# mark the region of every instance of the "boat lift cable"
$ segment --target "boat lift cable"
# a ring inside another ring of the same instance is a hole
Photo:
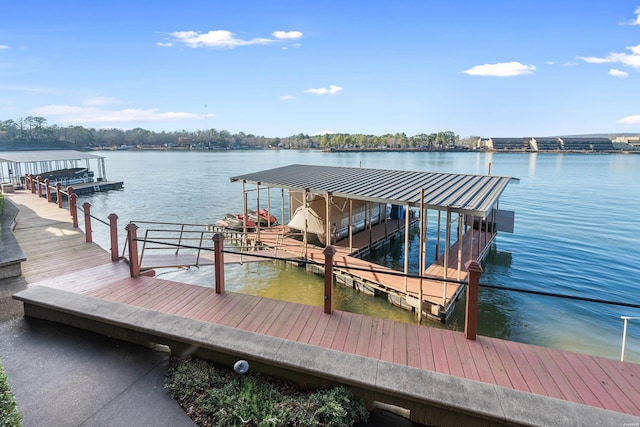
[[[571,300],[625,307],[640,309],[640,304],[612,301],[602,299],[567,295],[541,291],[520,289],[512,287],[490,285],[480,283],[480,288],[492,289],[506,291],[559,298]],[[254,257],[315,266],[324,267],[324,264],[313,260],[306,260],[298,258],[286,258],[276,257],[269,255],[262,255],[258,253],[260,251],[252,251],[251,253],[226,250],[223,249],[223,253],[246,255]],[[393,271],[384,271],[358,267],[346,266],[342,266],[338,264],[334,264],[334,268],[343,268],[356,271],[364,271],[403,277],[431,280],[443,281],[442,277],[424,276]],[[180,244],[174,244],[165,242],[141,239],[138,237],[137,241],[164,245],[181,248],[200,250],[213,251],[213,248],[195,246]],[[446,279],[447,282],[456,283],[466,285],[467,281],[459,281],[451,279]]]

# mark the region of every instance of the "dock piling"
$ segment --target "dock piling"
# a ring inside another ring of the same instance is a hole
[[[111,213],[108,217],[110,225],[110,231],[111,253],[111,258],[113,262],[118,261],[119,257],[118,248],[118,238],[117,221],[118,217],[115,213]],[[75,200],[75,194],[73,194],[74,198]]]
[[[328,314],[332,314],[332,303],[334,274],[333,273],[333,260],[336,250],[334,246],[329,245],[322,251],[325,256],[324,286],[324,313]]]
[[[77,204],[77,195],[75,194],[71,194],[69,198],[69,206],[70,214],[72,218],[73,226],[74,228],[78,228]],[[48,196],[50,196],[50,192],[48,192]]]
[[[91,217],[90,210],[91,204],[87,202],[86,201],[83,205],[84,216],[85,228],[85,238],[87,243],[91,243],[92,242],[92,238]]]
[[[215,287],[216,293],[220,294],[224,293],[225,289],[224,278],[224,260],[223,256],[224,238],[224,234],[219,232],[214,234],[213,238],[214,244],[214,258],[215,280]]]
[[[477,331],[478,315],[478,298],[479,278],[483,270],[479,263],[473,260],[469,260],[465,265],[465,267],[469,273],[467,290],[466,307],[465,330],[466,339],[475,340]]]
[[[125,228],[127,232],[127,243],[129,252],[130,277],[138,277],[140,274],[140,262],[138,256],[138,251],[137,232],[138,226],[133,223],[129,223]]]

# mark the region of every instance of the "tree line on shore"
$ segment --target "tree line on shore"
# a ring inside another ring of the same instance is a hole
[[[265,137],[241,132],[233,134],[225,130],[212,129],[192,131],[182,130],[169,132],[163,131],[157,132],[140,128],[129,129],[107,128],[87,128],[79,125],[64,127],[56,125],[47,125],[47,118],[30,116],[14,120],[0,120],[0,148],[9,150],[66,148],[71,149],[126,148],[199,149],[264,149],[269,148],[362,150],[373,149],[449,149],[472,145],[480,137],[472,137],[462,140],[452,131],[407,136],[404,132],[395,134],[375,135],[336,133],[309,136],[303,133],[286,137]]]

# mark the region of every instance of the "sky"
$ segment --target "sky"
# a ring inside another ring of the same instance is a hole
[[[640,0],[523,0],[495,1],[439,0],[217,1],[25,0],[4,2],[0,16],[0,121],[44,116],[47,125],[173,131],[224,130],[269,137],[331,132],[378,135],[403,132],[409,136],[451,130],[462,137],[531,137],[602,133],[640,133]]]

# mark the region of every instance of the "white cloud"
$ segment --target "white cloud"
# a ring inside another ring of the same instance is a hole
[[[299,39],[304,35],[298,31],[276,31],[272,33],[274,38],[255,38],[246,40],[236,37],[235,33],[225,30],[214,30],[204,33],[193,31],[182,31],[170,33],[172,40],[164,43],[160,42],[156,45],[163,47],[168,47],[173,46],[172,41],[193,48],[211,48],[232,49],[240,46],[257,45],[264,45],[286,41]]]
[[[334,94],[343,90],[343,88],[338,86],[332,85],[330,85],[329,88],[311,88],[306,90],[305,92],[317,95]]]
[[[9,46],[7,45],[0,45],[0,49],[9,49]]]
[[[530,74],[537,68],[532,65],[525,65],[518,62],[508,62],[506,63],[487,64],[475,66],[462,72],[470,75],[479,76],[509,77],[521,75]]]
[[[634,68],[640,71],[640,45],[630,46],[625,48],[631,52],[629,53],[617,53],[615,52],[611,53],[605,57],[579,57],[577,58],[588,63],[602,64],[603,63],[618,63],[626,65]]]
[[[635,16],[636,15],[635,19],[628,21],[619,23],[621,24],[619,25],[640,25],[640,7],[637,7],[634,12]]]
[[[110,110],[103,109],[92,106],[54,105],[49,105],[34,109],[33,112],[36,115],[55,118],[57,120],[72,123],[93,123],[114,124],[126,122],[147,121],[156,121],[178,119],[201,119],[203,115],[184,112],[159,112],[159,109],[132,109]]]
[[[616,123],[621,124],[640,125],[640,114],[638,115],[633,115],[625,117],[616,121]]]
[[[293,96],[289,95],[285,95],[280,97],[280,100],[285,101],[293,100],[296,98]]]
[[[553,61],[547,61],[547,65],[553,65],[556,63]]]
[[[271,34],[277,39],[284,40],[296,40],[302,37],[304,33],[297,31],[276,31]]]
[[[608,74],[615,77],[624,78],[628,77],[628,73],[627,72],[615,69],[610,69]]]

